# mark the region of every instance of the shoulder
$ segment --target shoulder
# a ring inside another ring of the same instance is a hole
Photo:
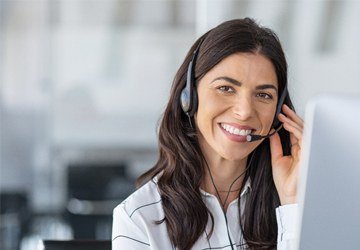
[[[113,216],[113,231],[112,229],[113,246],[133,246],[133,244],[141,246],[150,246],[148,231],[155,225],[154,221],[162,219],[161,214],[163,217],[161,202],[161,198],[157,188],[157,183],[153,180],[152,179],[133,193],[114,209]]]
[[[112,243],[113,249],[143,249],[150,246],[153,249],[158,249],[163,247],[161,246],[172,246],[167,235],[167,231],[165,223],[158,224],[158,222],[164,219],[164,212],[162,207],[161,198],[156,181],[153,179],[148,182],[133,193],[125,200],[114,209],[113,218],[113,228],[112,233],[113,245]]]
[[[161,198],[157,186],[156,179],[152,179],[138,189],[133,193],[114,209],[114,216],[127,216],[134,220],[141,218],[145,220],[148,219],[159,220],[163,218],[158,218],[162,213]]]

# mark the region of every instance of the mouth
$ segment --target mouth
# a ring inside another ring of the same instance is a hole
[[[250,134],[256,130],[252,128],[247,126],[243,126],[242,128],[236,127],[228,124],[222,123],[220,123],[220,126],[225,130],[231,134],[236,135],[242,136],[246,136]]]
[[[237,142],[244,142],[248,141],[246,139],[247,136],[257,130],[253,128],[248,126],[246,126],[232,125],[228,123],[219,123],[219,126],[221,129],[230,140]]]

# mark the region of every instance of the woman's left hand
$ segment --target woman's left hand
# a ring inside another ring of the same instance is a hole
[[[283,127],[290,133],[291,149],[291,155],[284,156],[279,134],[275,133],[270,139],[271,156],[272,164],[272,172],[275,185],[280,199],[281,205],[292,204],[297,202],[297,189],[299,168],[304,122],[297,114],[286,105],[282,105],[282,110],[284,114],[279,114],[278,118],[283,123]]]

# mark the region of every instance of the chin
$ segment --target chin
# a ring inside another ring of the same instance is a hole
[[[246,153],[242,152],[234,152],[230,154],[228,153],[230,152],[223,154],[223,158],[230,161],[240,161],[248,157],[251,152]]]

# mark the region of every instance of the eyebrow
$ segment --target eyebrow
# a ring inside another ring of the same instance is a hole
[[[237,86],[241,86],[242,84],[241,82],[237,81],[237,80],[230,77],[225,76],[221,76],[216,78],[210,83],[212,83],[218,80],[224,80],[232,84]],[[273,84],[264,84],[256,86],[256,89],[259,90],[270,89],[268,88],[273,89],[277,92],[277,87]]]

